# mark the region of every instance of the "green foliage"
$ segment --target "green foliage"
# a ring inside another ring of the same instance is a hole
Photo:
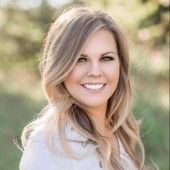
[[[11,170],[11,169],[16,170],[18,170],[19,161],[21,157],[21,152],[14,143],[17,141],[19,145],[20,144],[19,140],[20,132],[21,134],[21,129],[35,116],[34,114],[39,112],[41,105],[42,107],[42,102],[33,100],[28,96],[25,95],[20,92],[13,93],[7,90],[5,86],[1,84],[0,89],[0,119],[0,133],[1,141],[0,150],[1,154],[0,165],[0,169]],[[2,156],[3,153],[3,158]]]
[[[154,7],[154,10],[150,13],[143,17],[140,22],[139,26],[140,30],[142,28],[149,28],[147,29],[151,32],[154,28],[156,31],[154,35],[153,33],[153,38],[155,46],[156,45],[160,45],[168,43],[169,31],[169,12],[170,8],[169,4],[167,0],[163,1],[157,1],[153,0],[147,1],[141,0],[144,4],[144,6],[153,7]]]

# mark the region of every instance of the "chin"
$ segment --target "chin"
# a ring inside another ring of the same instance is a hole
[[[83,105],[86,105],[84,106],[91,108],[89,107],[94,108],[100,107],[105,104],[105,102],[101,103],[99,103],[95,102],[97,103],[90,102],[92,103],[83,103]]]

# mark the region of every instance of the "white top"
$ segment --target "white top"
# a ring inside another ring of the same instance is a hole
[[[66,128],[66,135],[70,145],[69,145],[73,151],[82,155],[86,155],[83,159],[77,160],[76,160],[65,155],[62,149],[61,144],[59,140],[59,136],[56,134],[54,138],[58,151],[59,154],[55,155],[51,152],[50,151],[44,137],[43,132],[43,128],[38,129],[33,132],[27,146],[24,151],[21,159],[19,167],[20,167],[20,170],[103,170],[103,169],[100,163],[96,152],[95,145],[90,143],[87,144],[84,142],[88,140],[79,134],[69,127],[70,128]],[[119,141],[120,153],[121,163],[125,170],[137,170],[132,160],[127,153],[120,140],[117,141]],[[74,142],[77,141],[79,142]]]

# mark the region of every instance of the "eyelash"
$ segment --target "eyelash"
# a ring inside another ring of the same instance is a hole
[[[103,57],[99,60],[103,59],[107,59],[103,61],[110,61],[114,60],[114,58],[110,56],[106,56],[104,57]],[[83,57],[80,57],[78,60],[78,62],[83,62],[87,61],[87,58]],[[85,61],[80,61],[83,60]]]

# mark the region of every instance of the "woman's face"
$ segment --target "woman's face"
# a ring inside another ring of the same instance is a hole
[[[119,61],[117,49],[115,40],[113,35],[111,31],[105,29],[101,29],[90,37],[85,45],[85,47],[76,65],[71,72],[64,81],[66,88],[73,98],[83,105],[88,111],[95,112],[101,112],[106,111],[107,103],[108,99],[111,97],[115,90],[118,83],[119,75]]]

